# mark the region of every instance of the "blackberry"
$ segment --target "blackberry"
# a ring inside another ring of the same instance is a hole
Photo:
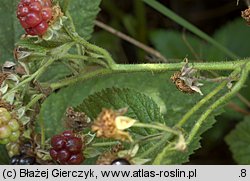
[[[60,135],[56,135],[51,138],[51,144],[52,148],[50,150],[50,154],[53,160],[54,160],[60,163],[60,164],[77,165],[82,163],[84,159],[82,151],[83,145],[83,143],[81,139],[75,136],[73,132],[71,131],[65,131]]]
[[[23,154],[21,155],[16,155],[11,158],[10,163],[12,165],[34,165],[38,164],[36,162],[36,158],[31,156],[23,155]]]
[[[52,5],[51,0],[21,0],[17,8],[17,16],[20,22],[20,23],[25,30],[27,34],[32,35],[42,35],[47,32],[48,27],[48,23],[52,18]]]
[[[18,165],[21,158],[21,155],[16,155],[12,157],[11,156],[10,163],[12,165]]]
[[[123,158],[119,158],[115,160],[110,164],[113,165],[131,165],[129,161]]]

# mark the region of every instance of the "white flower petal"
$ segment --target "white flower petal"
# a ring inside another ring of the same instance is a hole
[[[129,128],[134,125],[134,123],[137,121],[134,119],[132,119],[128,117],[124,116],[117,116],[115,120],[115,122],[117,129],[122,130],[128,129]]]
[[[199,87],[195,86],[190,86],[190,88],[196,92],[198,92],[200,95],[204,95],[203,94],[200,89]]]

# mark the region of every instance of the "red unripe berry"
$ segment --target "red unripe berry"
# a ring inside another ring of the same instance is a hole
[[[33,0],[21,0],[21,2],[19,3],[23,4],[28,5],[33,2],[35,1]]]
[[[77,165],[81,164],[84,159],[83,154],[82,153],[78,153],[80,154],[73,155],[70,157],[67,163],[71,165]]]
[[[18,8],[17,15],[18,17],[22,17],[26,16],[29,12],[29,8],[26,6],[20,5]]]
[[[50,7],[52,6],[52,1],[50,0],[45,0],[44,3],[45,1],[45,6]]]
[[[67,150],[71,152],[72,153],[77,153],[81,151],[82,147],[82,140],[79,138],[76,137],[69,139],[66,144],[66,146]]]
[[[65,131],[61,134],[64,136],[69,138],[74,137],[74,135],[73,131],[69,130],[67,131]]]
[[[60,135],[56,135],[51,138],[51,145],[52,147],[50,151],[50,154],[53,160],[57,161],[61,164],[80,164],[84,159],[82,151],[83,146],[83,142],[81,138],[76,137],[72,131],[65,131]]]
[[[57,160],[58,158],[58,154],[56,150],[52,149],[50,151],[50,156],[51,156],[53,160]]]
[[[34,2],[30,4],[29,5],[29,10],[35,12],[40,12],[42,9],[42,5],[38,2]]]
[[[32,28],[28,28],[24,30],[28,33],[27,34],[34,36],[38,34],[36,32],[35,29]]]
[[[35,13],[29,13],[26,17],[25,21],[26,23],[29,27],[27,28],[31,28],[37,26],[40,22],[41,24],[42,19],[40,15]]]
[[[34,1],[39,2],[43,5],[42,6],[46,7],[50,7],[52,5],[51,0],[36,0]]]
[[[47,22],[43,22],[45,21],[42,22],[35,27],[34,28],[37,35],[42,35],[47,31],[48,27],[48,26]]]
[[[44,21],[47,21],[51,19],[52,17],[52,13],[51,8],[43,8],[41,12],[42,17]]]
[[[26,23],[25,19],[27,18],[23,17],[20,17],[19,19],[21,24],[24,29],[25,27],[25,29],[29,27],[30,26]]]
[[[59,162],[65,164],[69,159],[71,155],[70,154],[68,151],[63,149],[64,150],[59,151],[57,154],[57,158]]]
[[[55,135],[57,136],[53,136],[51,140],[51,145],[53,148],[53,149],[58,151],[59,150],[63,149],[65,147],[66,143],[64,137],[59,135]]]
[[[48,23],[52,18],[52,5],[51,0],[21,0],[17,8],[17,16],[22,26],[26,31],[27,34],[32,35],[41,35],[45,34],[48,28]]]

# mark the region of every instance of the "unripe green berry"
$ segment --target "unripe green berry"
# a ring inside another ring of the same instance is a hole
[[[5,144],[9,143],[9,139],[7,138],[3,139],[0,139],[0,144],[6,145]]]
[[[10,158],[16,155],[14,152],[15,151],[10,150],[9,152],[8,150],[8,154]]]
[[[2,123],[7,123],[11,118],[11,114],[4,108],[0,108],[0,119]]]
[[[0,114],[3,112],[8,112],[8,110],[6,108],[0,107]]]
[[[5,146],[7,150],[11,150],[11,147],[13,143],[10,142],[5,145]]]
[[[19,124],[16,119],[12,119],[8,122],[8,126],[12,129],[10,130],[15,131],[19,130],[19,126],[20,128]]]
[[[0,127],[0,139],[8,138],[11,134],[12,133],[10,127],[8,126],[4,126]]]
[[[11,142],[15,142],[19,139],[20,133],[20,131],[14,131],[16,132],[12,132],[9,138]]]
[[[6,148],[8,152],[9,157],[13,157],[15,155],[19,155],[20,151],[20,147],[19,143],[15,142],[8,142],[10,143],[6,144]]]
[[[13,145],[11,150],[8,151],[8,155],[11,157],[15,156],[13,155],[18,155],[19,153],[19,146],[17,145]]]

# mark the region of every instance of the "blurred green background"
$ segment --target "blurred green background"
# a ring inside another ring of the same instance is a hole
[[[100,6],[101,10],[97,18],[97,20],[119,31],[120,31],[144,44],[152,47],[158,51],[167,58],[168,62],[181,62],[186,56],[191,62],[214,61],[221,61],[232,60],[226,55],[215,47],[186,30],[175,22],[164,16],[144,3],[140,0],[103,0]],[[212,37],[226,47],[235,54],[241,58],[248,58],[250,54],[248,43],[250,42],[250,28],[241,17],[241,12],[248,7],[243,0],[241,0],[237,6],[237,0],[211,0],[207,1],[197,0],[158,0],[163,4],[188,21]],[[212,129],[205,133],[201,142],[202,148],[198,150],[191,156],[189,164],[235,164],[232,155],[225,141],[225,136],[228,135],[243,118],[250,115],[250,108],[243,102],[250,99],[250,89],[249,87],[250,79],[243,90],[241,90],[240,95],[236,96],[225,108],[225,112],[217,118],[217,122]],[[158,58],[153,56],[130,43],[96,26],[92,37],[90,41],[95,44],[107,49],[118,63],[131,63],[131,64],[148,62],[157,63],[163,61]],[[2,63],[7,60],[13,61],[13,56],[12,52],[15,43],[23,32],[14,14],[16,6],[5,2],[10,0],[3,0],[3,4],[0,7],[0,39],[1,43],[0,56],[0,62]],[[85,21],[83,17],[78,17],[77,22],[81,21]],[[49,76],[53,77],[56,75],[52,74]]]

